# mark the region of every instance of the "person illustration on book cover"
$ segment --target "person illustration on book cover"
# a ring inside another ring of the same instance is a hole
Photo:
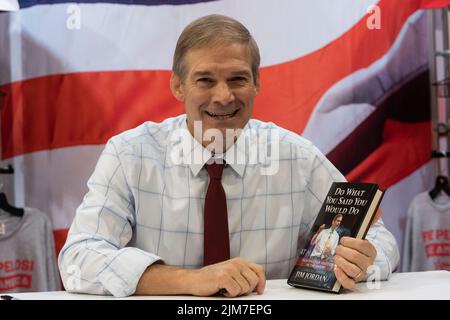
[[[338,233],[336,230],[342,222],[343,216],[342,214],[337,214],[333,219],[330,228],[325,229],[325,224],[322,224],[311,240],[311,245],[314,245],[314,249],[313,249],[311,254],[311,258],[315,258],[323,260],[333,261],[333,257],[340,238]]]

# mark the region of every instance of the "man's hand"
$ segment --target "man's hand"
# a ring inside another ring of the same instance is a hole
[[[161,295],[188,294],[198,296],[210,296],[222,291],[224,296],[229,297],[233,297],[250,294],[254,291],[261,295],[264,291],[266,280],[265,274],[263,268],[259,265],[252,263],[240,258],[234,258],[226,261],[204,267],[200,269],[184,269],[159,263],[149,266],[140,279],[135,294],[140,295]]]
[[[369,241],[365,240],[348,237],[343,237],[336,249],[336,253],[334,260],[336,266],[335,273],[337,279],[345,289],[352,289],[356,283],[365,278],[367,270],[373,263],[377,253],[375,248]]]
[[[198,296],[209,296],[214,294],[223,289],[227,291],[223,295],[229,297],[234,297],[244,295],[248,295],[254,292],[261,294],[264,292],[266,278],[263,270],[261,266],[247,261],[240,258],[236,258],[208,266],[194,271],[193,278],[194,280],[191,294]]]

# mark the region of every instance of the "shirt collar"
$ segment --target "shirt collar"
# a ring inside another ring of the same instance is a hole
[[[249,122],[244,126],[243,130],[234,144],[223,154],[217,154],[213,156],[211,152],[205,148],[192,136],[187,127],[186,120],[186,116],[184,116],[180,126],[182,130],[182,144],[184,144],[183,149],[187,152],[184,156],[189,167],[194,176],[197,176],[200,171],[211,158],[218,159],[223,158],[227,164],[237,173],[242,177],[245,171],[247,159],[246,151],[246,143],[245,139],[246,133],[250,132],[249,127]]]
[[[246,135],[249,131],[249,123],[247,122],[243,129],[241,133],[234,144],[225,152],[224,159],[228,165],[233,168],[234,171],[239,174],[239,176],[243,177],[245,170],[247,161],[246,144]]]

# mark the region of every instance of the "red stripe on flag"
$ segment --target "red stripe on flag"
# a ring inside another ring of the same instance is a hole
[[[421,0],[420,7],[425,9],[436,8],[440,8],[450,6],[450,0]]]
[[[170,92],[169,85],[170,71],[125,71],[123,72],[99,72],[59,75],[54,75],[15,83],[2,88],[7,92],[6,107],[1,111],[3,158],[6,158],[35,151],[78,145],[103,144],[113,135],[136,126],[147,120],[160,121],[168,117],[183,113],[183,106],[174,99]]]
[[[57,230],[53,230],[54,239],[55,247],[55,252],[57,258],[59,254],[66,241],[69,229],[55,229]],[[64,286],[61,279],[60,280],[60,286],[64,291]]]
[[[47,76],[6,85],[0,88],[7,93],[6,106],[1,110],[2,132],[2,155],[3,159],[31,152],[78,145],[95,144],[103,144],[112,136],[127,129],[134,127],[147,120],[158,121],[184,112],[183,106],[172,97],[169,88],[170,71],[118,71],[116,72],[95,72]],[[293,61],[261,69],[262,92],[255,102],[254,118],[274,122],[281,126],[298,133],[302,132],[316,104],[322,95],[336,82],[355,71],[368,66],[387,52],[407,18],[418,8],[418,1],[403,2],[384,0],[379,3],[382,14],[382,28],[378,30],[368,30],[365,16],[356,25],[340,37],[325,47],[306,56]]]
[[[430,122],[414,123],[404,123],[388,119],[385,124],[383,136],[383,143],[377,149],[346,176],[349,181],[372,182],[378,183],[381,188],[385,189],[395,184],[431,160],[431,126]]]
[[[69,229],[55,229],[57,230],[53,230],[54,240],[55,246],[55,250],[56,256],[58,256],[60,252],[66,241]]]

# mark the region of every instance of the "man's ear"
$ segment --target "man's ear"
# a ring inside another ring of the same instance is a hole
[[[177,74],[173,73],[171,74],[170,83],[170,88],[172,92],[172,93],[177,100],[181,102],[184,102],[184,88],[182,82],[180,78]]]
[[[260,81],[259,74],[255,80],[255,95],[258,95],[260,91]]]

